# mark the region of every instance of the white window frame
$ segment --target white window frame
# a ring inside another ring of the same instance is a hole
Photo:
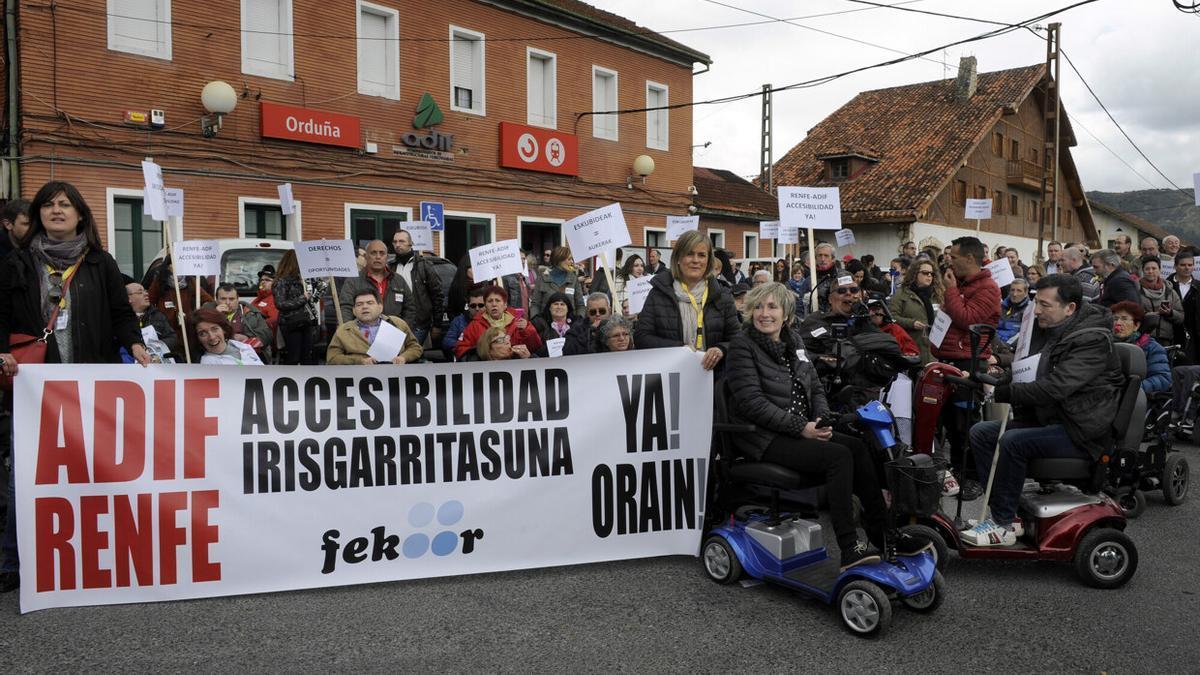
[[[527,125],[544,128],[557,129],[557,57],[555,53],[542,50],[527,46],[526,66],[527,86],[526,106],[527,110]],[[541,120],[535,121],[528,104],[530,88],[530,64],[534,58],[549,60],[551,64],[551,73],[553,81],[547,90],[553,95],[547,108],[549,112],[549,122]]]
[[[485,34],[474,31],[451,24],[449,27],[450,77],[449,85],[451,110],[482,116],[486,116],[486,43]],[[456,106],[454,92],[455,84],[453,76],[455,69],[454,44],[458,35],[478,42],[479,56],[478,68],[475,79],[476,89],[473,89],[473,99],[474,107],[470,108]]]
[[[759,257],[760,243],[758,233],[752,232],[743,232],[743,248],[744,258],[755,258]],[[753,240],[753,244],[749,243]]]
[[[669,151],[669,127],[670,119],[669,110],[648,110],[646,114],[646,148]],[[663,101],[661,105],[665,106],[670,105],[668,85],[646,80],[646,107],[651,108],[650,94],[652,89],[663,91]],[[658,139],[652,138],[651,133],[652,128],[651,117],[661,113],[664,117],[663,131],[664,137],[660,145]]]
[[[643,243],[642,248],[645,249],[650,247],[648,234],[652,232],[656,233],[660,233],[663,235],[663,239],[666,240],[666,236],[667,232],[666,228],[653,227],[643,226]],[[660,247],[654,247],[657,248],[662,248],[668,251],[671,249],[671,242],[667,241],[668,246]]]
[[[122,43],[120,37],[115,30],[116,11],[113,5],[113,0],[108,0],[106,4],[107,10],[107,50],[140,55],[169,61],[172,60],[172,41],[171,0],[155,0],[158,5],[158,11],[164,18],[157,21],[158,36],[156,49],[146,49],[126,43]],[[139,21],[144,19],[128,16],[129,20]]]
[[[281,206],[281,201],[277,198],[266,198],[238,196],[238,238],[246,239],[245,205],[266,205]],[[294,212],[290,218],[285,216],[286,237],[287,241],[298,242],[302,241],[302,207],[301,200],[293,200]]]
[[[599,66],[592,65],[592,83],[593,91],[592,110],[598,110],[605,109],[614,111],[619,109],[619,76],[617,71]],[[619,141],[619,115],[615,114],[608,115],[593,115],[593,129],[592,134],[594,138],[613,141]],[[598,74],[612,77],[614,95],[614,99],[611,103],[612,107],[608,108],[606,103],[596,101],[595,92],[595,81]],[[596,125],[604,117],[611,117],[613,125],[612,136],[607,135]]]
[[[133,198],[145,200],[144,189],[139,189],[112,187],[106,187],[106,226],[105,231],[106,237],[105,242],[106,250],[116,259],[115,240],[115,198]],[[179,215],[178,219],[180,231],[183,231],[183,217]],[[165,231],[169,225],[164,221],[163,226]]]
[[[286,39],[286,63],[281,65],[279,70],[260,67],[254,64],[247,58],[249,42],[254,35],[246,31],[247,15],[247,9],[246,0],[241,0],[240,32],[241,36],[241,73],[286,81],[294,81],[295,62],[294,47],[294,13],[293,0],[279,0],[284,10],[287,28]]]
[[[358,76],[358,93],[369,96],[375,96],[395,100],[400,100],[399,15],[399,10],[361,0],[356,0],[356,34],[359,60],[357,68]],[[364,12],[385,17],[388,25],[389,42],[386,48],[386,57],[395,63],[391,81],[381,89],[377,83],[365,82],[362,78],[362,16]]]
[[[395,213],[402,213],[406,215],[405,222],[411,222],[413,219],[413,209],[410,207],[399,207],[388,205],[353,203],[344,203],[344,222],[343,239],[352,239],[352,210],[360,210]],[[435,231],[433,233],[435,248],[439,248],[440,232]]]
[[[706,228],[706,234],[713,246],[714,250],[718,248],[724,249],[726,240],[725,231],[724,229],[714,228]],[[713,241],[713,234],[717,235],[717,240]]]

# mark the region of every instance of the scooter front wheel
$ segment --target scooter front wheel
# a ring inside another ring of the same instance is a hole
[[[718,584],[729,584],[735,582],[742,576],[743,569],[736,554],[723,537],[715,535],[707,538],[702,551],[702,558],[705,571],[709,578]]]
[[[1128,582],[1136,571],[1138,563],[1138,553],[1135,545],[1131,538],[1123,532],[1111,528],[1101,527],[1089,531],[1082,539],[1076,551],[1074,564],[1077,574],[1084,583],[1095,588],[1108,589],[1118,588]]]
[[[866,580],[858,579],[846,584],[838,594],[836,606],[843,624],[850,632],[863,637],[884,635],[890,627],[892,619],[892,606],[887,596],[879,586]]]
[[[935,571],[931,584],[925,590],[902,599],[905,606],[914,611],[921,613],[932,613],[943,603],[945,591],[945,584],[943,576],[939,571]]]

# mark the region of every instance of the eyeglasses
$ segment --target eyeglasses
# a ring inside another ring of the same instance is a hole
[[[839,295],[856,294],[860,292],[860,288],[856,286],[851,286],[849,287],[841,287],[837,288],[834,292]]]
[[[511,337],[507,335],[503,335],[492,339],[491,344],[496,344],[511,343]]]
[[[602,307],[600,308],[591,308],[587,310],[588,316],[603,316],[608,314],[608,309]]]
[[[918,270],[918,275],[924,275],[933,276],[933,272],[930,270],[920,270],[919,272]]]
[[[471,309],[481,309],[485,307],[485,303],[469,303],[468,306]]]

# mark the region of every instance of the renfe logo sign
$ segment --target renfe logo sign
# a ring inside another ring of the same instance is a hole
[[[262,137],[267,138],[276,138],[318,144],[357,148],[361,146],[360,118],[354,116],[272,103],[262,101],[261,106]]]
[[[569,175],[578,175],[578,138],[574,135],[561,132],[507,122],[500,122],[500,140],[501,150],[500,163],[502,167]]]

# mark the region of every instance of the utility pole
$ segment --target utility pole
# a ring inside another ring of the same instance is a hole
[[[1036,258],[1039,263],[1043,260],[1043,249],[1047,220],[1051,225],[1051,240],[1058,240],[1059,210],[1057,206],[1059,148],[1061,127],[1060,66],[1061,23],[1052,23],[1048,25],[1046,51],[1046,67],[1043,88],[1044,93],[1043,110],[1044,130],[1045,138],[1043,156],[1042,199],[1042,216],[1039,221]]]
[[[760,164],[760,185],[770,193],[774,194],[773,175],[772,126],[772,107],[771,84],[763,84],[762,89],[762,122]]]

